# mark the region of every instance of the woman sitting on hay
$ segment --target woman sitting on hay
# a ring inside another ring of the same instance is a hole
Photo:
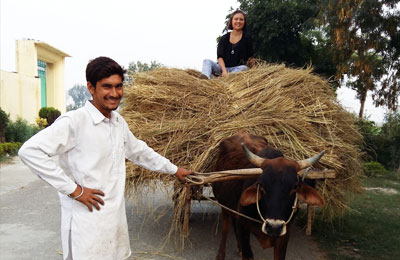
[[[218,63],[208,59],[203,60],[202,74],[201,78],[210,80],[211,74],[218,75],[225,77],[228,72],[238,72],[248,70],[248,65],[253,68],[254,62],[252,44],[252,40],[250,36],[246,34],[245,30],[246,28],[246,17],[243,11],[237,10],[231,15],[228,26],[228,30],[233,30],[222,37],[218,44],[217,51],[217,55]]]

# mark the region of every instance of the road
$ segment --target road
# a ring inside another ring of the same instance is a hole
[[[1,166],[0,171],[0,260],[62,260],[62,255],[60,233],[60,206],[57,194],[54,189],[30,172],[28,168],[22,164],[19,158],[14,158],[13,163]],[[184,242],[184,250],[177,250],[183,245],[177,240],[171,239],[163,246],[163,242],[169,233],[172,217],[173,205],[169,196],[152,190],[141,204],[131,198],[127,198],[126,205],[132,252],[131,259],[140,260],[164,260],[168,259],[187,260],[207,260],[214,259],[217,253],[220,235],[218,213],[220,209],[209,202],[193,202],[190,223],[190,238]],[[305,231],[294,225],[288,247],[287,260],[313,259],[318,260],[325,258],[312,238],[305,235]],[[253,237],[252,242],[255,260],[273,259],[272,249],[262,250]],[[228,239],[226,260],[241,259],[237,254],[236,244],[232,231]]]

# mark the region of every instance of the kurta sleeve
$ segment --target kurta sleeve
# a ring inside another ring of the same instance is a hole
[[[27,141],[23,145],[19,150],[18,154],[21,159],[31,170],[35,174],[55,188],[59,192],[68,195],[75,191],[77,186],[73,180],[61,169],[51,157],[57,155],[67,152],[74,147],[75,143],[72,123],[72,119],[68,117],[61,117],[55,121],[52,125],[42,130]]]
[[[178,167],[173,164],[166,158],[157,153],[144,142],[136,138],[129,129],[127,124],[124,120],[124,130],[125,154],[126,158],[135,164],[139,166],[147,169],[153,171],[165,173],[170,174],[176,174]]]

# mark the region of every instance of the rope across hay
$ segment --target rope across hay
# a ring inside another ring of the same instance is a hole
[[[122,113],[135,135],[146,142],[155,150],[168,158],[176,165],[200,172],[212,172],[220,140],[243,130],[249,133],[264,136],[270,144],[282,151],[286,157],[298,160],[306,158],[323,150],[327,151],[318,166],[336,171],[336,178],[320,182],[318,188],[326,201],[326,205],[323,210],[325,216],[331,218],[342,214],[347,207],[345,193],[349,191],[358,191],[360,187],[359,178],[361,171],[359,150],[357,145],[362,138],[354,124],[353,116],[344,110],[337,102],[334,93],[326,81],[311,73],[311,69],[293,69],[280,65],[261,64],[248,71],[234,74],[230,74],[228,78],[216,78],[209,80],[198,79],[199,73],[195,71],[163,68],[137,75],[132,86],[126,88]],[[175,179],[169,176],[146,172],[140,168],[128,163],[127,169],[127,191],[140,191],[140,188],[156,183],[172,184]],[[178,204],[186,198],[181,194]]]

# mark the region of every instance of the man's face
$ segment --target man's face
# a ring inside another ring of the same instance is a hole
[[[111,111],[117,109],[123,95],[123,85],[122,78],[118,74],[114,74],[107,78],[104,78],[97,82],[95,88],[89,81],[87,84],[88,89],[91,94],[93,98],[92,104],[106,117],[110,118],[111,114]]]

